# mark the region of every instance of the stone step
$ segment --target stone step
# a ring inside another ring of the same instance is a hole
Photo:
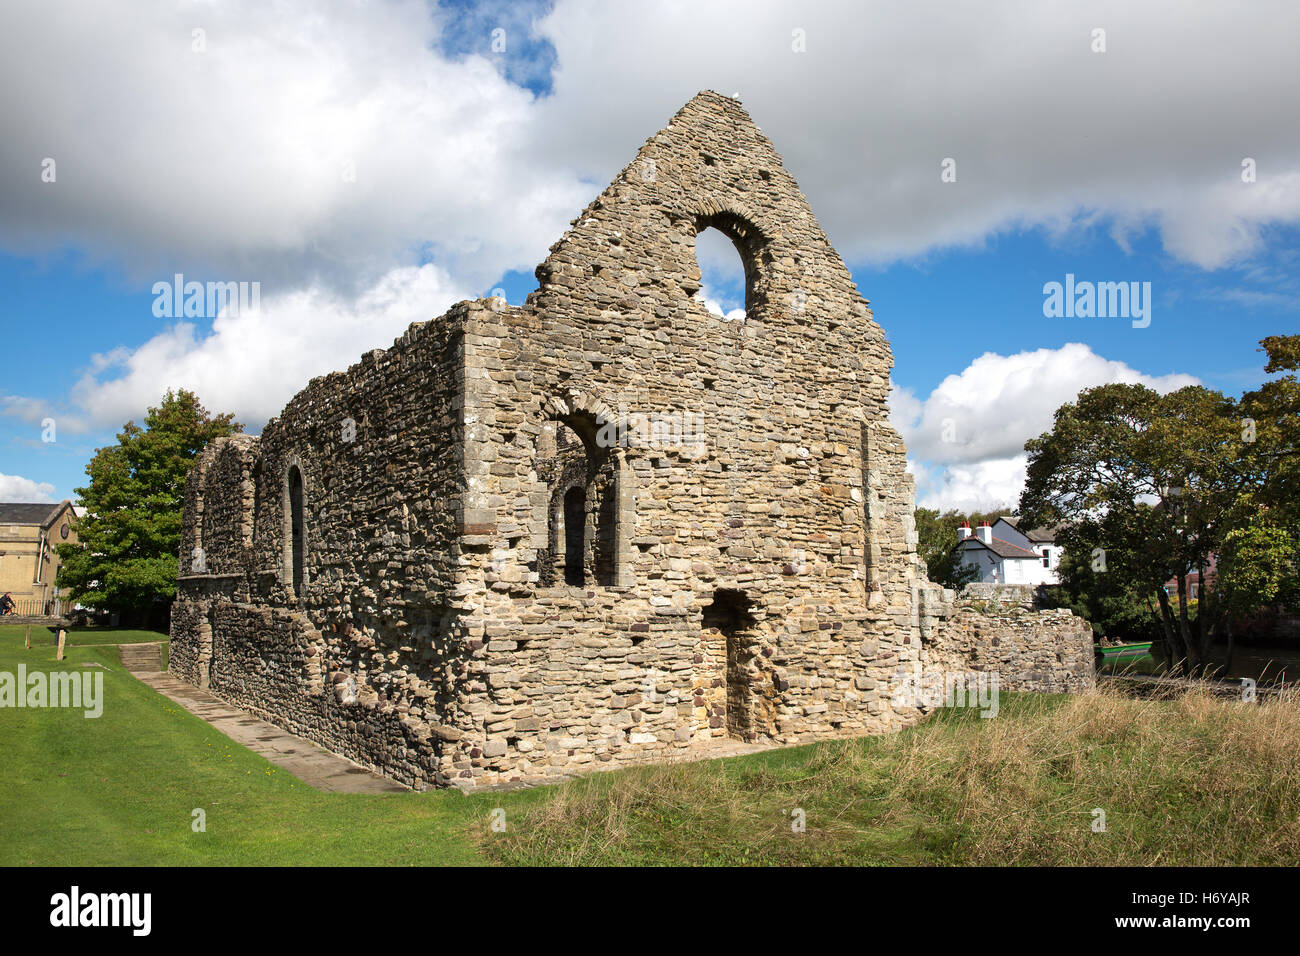
[[[142,644],[127,644],[119,645],[122,664],[126,670],[133,672],[162,672],[161,653],[161,645],[157,643],[144,643]]]

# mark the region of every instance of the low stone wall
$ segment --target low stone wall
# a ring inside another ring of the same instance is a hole
[[[1066,609],[1036,610],[1031,589],[1017,587],[999,588],[970,586],[954,601],[948,591],[923,632],[926,671],[997,673],[999,690],[1050,692],[1076,692],[1094,687],[1096,681],[1092,631],[1089,623]]]
[[[415,789],[449,782],[441,769],[445,739],[459,737],[459,732],[438,725],[428,701],[431,692],[420,682],[416,693],[406,694],[397,669],[384,675],[385,683],[366,679],[379,676],[361,669],[330,669],[329,654],[352,637],[316,630],[301,612],[235,603],[219,599],[198,607],[211,622],[212,650],[208,689],[230,703]],[[187,679],[197,670],[189,662],[173,661],[172,672]]]

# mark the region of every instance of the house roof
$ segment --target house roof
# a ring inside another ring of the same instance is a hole
[[[1000,557],[1007,559],[1024,559],[1041,560],[1042,556],[1034,551],[1020,547],[995,537],[991,538],[991,544],[985,544],[973,533],[972,536],[962,541],[960,545],[974,544],[992,551]]]
[[[0,524],[45,526],[53,521],[67,502],[55,503],[40,503],[0,502]]]
[[[1000,516],[1000,520],[1004,521],[1024,535],[1033,543],[1044,543],[1049,544],[1054,543],[1059,525],[1051,527],[1042,527],[1025,530],[1018,527],[1019,517],[1013,516]]]

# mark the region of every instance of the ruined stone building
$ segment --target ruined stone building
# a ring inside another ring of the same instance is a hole
[[[1002,686],[1067,689],[1091,682],[1091,643],[1078,619],[1026,617],[1010,629],[974,621],[926,579],[914,553],[913,490],[901,438],[887,421],[891,348],[777,152],[736,100],[708,91],[693,98],[583,212],[536,271],[540,287],[518,308],[495,299],[460,303],[346,370],[312,380],[258,436],[221,438],[202,453],[187,482],[180,591],[172,613],[171,672],[235,704],[411,786],[497,784],[694,754],[727,737],[785,743],[893,730],[916,720],[925,708],[895,693],[899,673],[944,667],[1002,668]],[[728,323],[704,308],[695,236],[711,226],[731,237],[744,263],[746,318]]]

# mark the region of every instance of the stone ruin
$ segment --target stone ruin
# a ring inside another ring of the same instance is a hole
[[[1092,684],[1091,632],[1078,618],[1018,616],[1013,640],[1001,645],[999,617],[981,623],[927,579],[915,553],[912,480],[905,470],[905,445],[887,419],[892,355],[884,334],[775,149],[735,99],[703,91],[682,108],[578,218],[536,271],[539,288],[519,307],[494,299],[460,303],[346,370],[313,379],[260,434],[219,439],[202,452],[186,486],[180,586],[172,614],[171,673],[413,788],[546,780],[587,770],[712,753],[728,738],[786,744],[896,730],[919,720],[928,705],[898,693],[900,675],[998,667],[1001,688],[1074,689]],[[704,307],[694,238],[712,226],[731,238],[745,266],[745,319],[726,322]]]

